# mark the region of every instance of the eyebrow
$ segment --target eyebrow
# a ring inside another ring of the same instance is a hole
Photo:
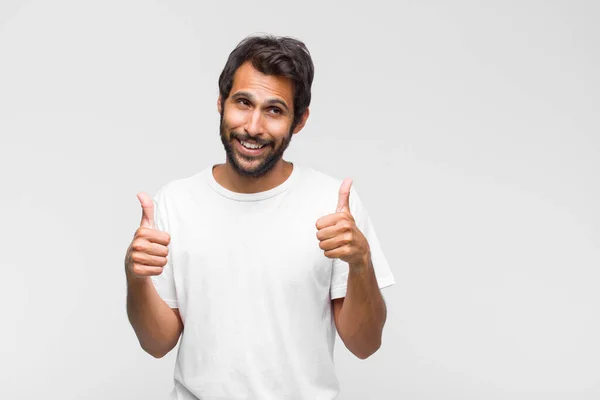
[[[269,98],[265,103],[269,106],[274,105],[278,105],[285,109],[285,110],[289,112],[289,108],[286,103],[282,100],[278,98]],[[257,102],[254,96],[249,92],[244,91],[240,91],[235,93],[235,94],[231,96],[232,99],[236,99],[241,97],[245,97],[249,100],[253,102]]]

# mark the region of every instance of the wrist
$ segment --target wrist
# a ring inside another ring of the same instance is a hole
[[[352,270],[356,270],[360,271],[365,270],[369,268],[371,262],[371,258],[370,251],[367,251],[358,261],[351,263],[349,263],[349,265]]]
[[[148,276],[142,276],[134,274],[131,270],[127,268],[125,272],[126,272],[126,279],[128,286],[134,285],[136,286],[148,284],[150,281],[150,277]]]

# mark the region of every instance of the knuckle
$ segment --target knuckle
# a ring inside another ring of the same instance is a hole
[[[168,248],[165,246],[159,246],[156,251],[156,255],[160,257],[166,257],[168,254]]]
[[[353,241],[353,236],[351,232],[347,234],[346,235],[344,239],[346,243],[352,243]]]
[[[132,244],[132,246],[133,250],[139,252],[144,251],[146,247],[142,240],[135,240]]]
[[[138,275],[142,275],[144,271],[143,267],[141,265],[137,264],[133,264],[132,268],[131,269],[134,274]]]
[[[156,231],[153,237],[154,240],[158,243],[168,245],[170,238],[165,232],[157,231]]]
[[[140,252],[133,252],[131,256],[132,261],[134,261],[134,263],[139,263],[143,261],[143,258]]]

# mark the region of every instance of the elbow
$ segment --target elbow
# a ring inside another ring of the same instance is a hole
[[[163,358],[169,352],[151,351],[144,349],[145,351],[153,357],[157,359]]]
[[[158,346],[154,346],[144,345],[143,343],[139,343],[144,351],[153,357],[157,359],[163,358],[163,357],[169,353],[172,348]]]
[[[374,354],[380,349],[382,342],[381,330],[374,332],[373,331],[365,332],[359,335],[348,336],[340,332],[340,336],[346,347],[351,353],[361,360],[365,360]]]
[[[153,357],[157,359],[163,358],[165,356],[176,346],[178,342],[179,336],[165,339],[157,340],[156,338],[148,337],[142,337],[138,336],[138,340],[141,347],[144,351]]]
[[[367,340],[356,341],[352,342],[348,341],[345,341],[346,348],[354,355],[361,360],[365,360],[374,354],[380,349],[381,345],[381,337],[377,337],[375,338],[371,338]]]
[[[354,351],[353,354],[358,358],[362,360],[365,360],[377,352],[381,346],[381,341],[378,342],[368,348],[363,349]]]

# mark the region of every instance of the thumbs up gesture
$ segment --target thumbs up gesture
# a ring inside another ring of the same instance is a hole
[[[142,210],[142,216],[140,226],[136,231],[133,239],[127,251],[125,261],[126,272],[129,277],[141,278],[161,274],[163,269],[167,262],[168,248],[170,241],[170,234],[155,229],[154,214],[154,202],[146,193],[140,192],[137,196],[141,204]]]
[[[368,242],[365,237],[356,225],[353,216],[351,215],[349,201],[350,191],[352,183],[352,179],[346,179],[342,182],[339,192],[337,208],[336,213],[327,215],[318,219],[316,223],[317,233],[317,237],[320,241],[319,246],[324,251],[324,255],[329,258],[338,258],[349,263],[352,266],[356,266],[367,265],[370,250]]]

